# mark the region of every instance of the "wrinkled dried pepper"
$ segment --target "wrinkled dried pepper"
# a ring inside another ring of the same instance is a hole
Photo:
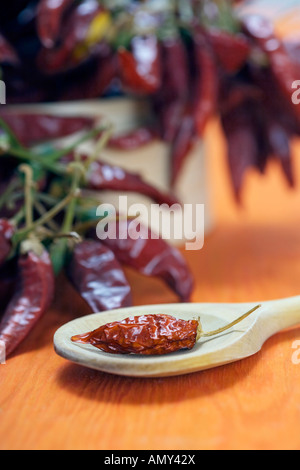
[[[0,323],[0,341],[5,342],[6,354],[10,355],[19,345],[23,341],[52,302],[54,293],[54,276],[51,261],[48,252],[44,249],[40,253],[36,253],[32,248],[21,253],[18,262],[18,275],[17,286],[14,294],[5,311]]]
[[[111,138],[108,143],[108,146],[120,150],[133,150],[141,148],[143,146],[148,144],[152,142],[157,138],[157,134],[156,130],[150,127],[141,127],[131,131],[117,135]]]
[[[53,47],[57,43],[60,38],[61,31],[63,20],[65,14],[74,2],[74,0],[60,0],[54,3],[53,0],[41,0],[38,5],[37,10],[37,27],[38,35],[42,43],[45,47],[49,48]]]
[[[131,267],[142,274],[151,277],[156,277],[162,279],[179,297],[181,301],[186,302],[190,300],[194,285],[194,280],[186,261],[179,251],[161,238],[152,238],[151,230],[146,227],[141,228],[147,232],[147,236],[134,239],[130,238],[130,226],[131,222],[120,220],[117,224],[117,232],[119,236],[115,238],[109,236],[101,241],[113,251],[120,263]]]
[[[131,173],[118,166],[111,165],[105,162],[96,161],[91,164],[86,178],[87,182],[87,188],[95,190],[108,190],[119,191],[136,192],[150,198],[159,204],[166,204],[170,206],[179,202],[178,201],[175,196],[165,193],[143,180],[143,179],[139,174]]]
[[[20,113],[4,111],[0,110],[0,118],[7,124],[18,139],[24,146],[30,146],[58,138],[67,136],[93,126],[94,122],[93,118],[81,117],[70,117],[33,113]]]
[[[95,347],[107,353],[116,354],[157,355],[165,355],[186,349],[192,350],[200,338],[214,336],[228,330],[246,318],[261,306],[256,306],[248,312],[228,325],[217,330],[205,333],[202,329],[200,318],[197,320],[188,320],[178,319],[172,316],[163,314],[153,315],[145,315],[129,317],[119,322],[112,322],[102,326],[94,331],[73,336],[71,340],[76,343],[90,344]]]
[[[68,276],[77,291],[85,300],[93,312],[97,312],[125,307],[132,306],[131,288],[120,264],[111,250],[99,242],[91,240],[86,240],[76,245],[72,253],[70,263],[68,267]]]

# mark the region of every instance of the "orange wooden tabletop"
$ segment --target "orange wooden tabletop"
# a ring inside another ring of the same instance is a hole
[[[153,379],[124,378],[94,371],[70,363],[55,354],[52,343],[53,334],[60,325],[87,311],[85,306],[67,283],[59,279],[55,304],[20,348],[0,369],[0,449],[63,449],[141,450],[236,449],[300,449],[300,366],[292,362],[293,342],[300,339],[300,326],[278,334],[267,341],[261,352],[243,361],[215,369],[180,377]],[[243,208],[237,208],[233,203],[224,156],[222,139],[215,139],[216,128],[209,128],[208,137],[212,144],[209,161],[211,184],[217,224],[215,230],[206,240],[204,249],[198,252],[187,252],[186,256],[196,278],[196,287],[193,297],[193,302],[233,302],[258,301],[300,295],[300,186],[293,192],[288,189],[276,163],[270,166],[265,177],[250,173],[245,183]],[[133,285],[135,304],[172,302],[177,300],[164,285],[156,280],[145,279],[131,271],[126,271]],[[295,144],[295,164],[297,176],[300,181],[300,150]]]

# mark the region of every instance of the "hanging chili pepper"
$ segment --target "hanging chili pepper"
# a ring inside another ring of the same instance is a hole
[[[231,34],[226,31],[215,28],[207,28],[205,32],[220,65],[228,73],[233,74],[240,71],[246,63],[250,55],[251,51],[250,41],[242,33],[238,34]]]
[[[243,25],[245,33],[257,44],[266,55],[269,62],[269,66],[272,73],[279,86],[281,91],[287,102],[297,115],[299,120],[300,116],[298,111],[298,107],[293,105],[292,100],[293,89],[292,86],[293,82],[297,80],[297,69],[286,49],[282,40],[276,36],[272,23],[267,18],[256,15],[252,15],[250,16],[246,16],[243,20]]]
[[[97,312],[132,306],[132,301],[131,288],[121,266],[117,260],[113,252],[98,241],[86,240],[76,245],[73,251],[68,269],[68,276],[74,286],[81,296],[87,303],[93,312]]]
[[[108,190],[119,191],[136,192],[150,198],[159,204],[166,204],[170,206],[179,202],[178,201],[175,196],[163,192],[143,180],[138,174],[130,173],[118,166],[114,166],[100,161],[94,161],[90,166],[86,178],[86,184],[89,189],[96,190]]]
[[[71,338],[71,341],[84,344],[90,344],[98,349],[107,353],[116,354],[157,355],[164,355],[176,352],[182,350],[191,350],[201,338],[215,336],[223,332],[228,330],[255,312],[261,306],[257,306],[230,324],[211,332],[203,332],[200,320],[185,320],[162,314],[154,315],[153,314],[129,317],[119,322],[112,322],[102,326],[92,332],[76,335]]]
[[[163,76],[162,91],[166,97],[170,97],[172,99],[178,99],[185,100],[189,93],[189,67],[187,49],[180,35],[177,35],[173,37],[169,37],[161,41],[161,50],[163,66]]]
[[[193,277],[185,260],[179,251],[161,238],[154,238],[150,229],[142,226],[142,231],[147,235],[134,240],[130,235],[130,224],[133,222],[122,221],[118,221],[116,225],[119,236],[102,239],[102,241],[107,247],[113,251],[120,263],[128,266],[147,276],[160,278],[178,295],[181,301],[186,302],[190,300],[194,285]]]
[[[119,65],[119,70],[122,86],[127,90],[136,94],[153,94],[160,88],[161,82],[161,69],[160,54],[157,37],[153,36],[147,36],[143,37],[135,36],[131,42],[131,49],[130,51],[122,47],[120,47],[118,51]]]
[[[94,21],[99,15],[103,14],[103,9],[96,0],[86,0],[80,3],[71,10],[66,19],[63,30],[62,38],[57,47],[51,49],[43,48],[39,51],[37,58],[37,63],[38,67],[43,74],[53,74],[62,73],[75,68],[80,64],[88,59],[94,48],[100,41],[100,35],[97,41],[92,40],[92,44],[88,41],[90,30]]]
[[[13,65],[19,65],[20,63],[19,57],[18,57],[17,53],[13,47],[1,33],[0,34],[0,62],[1,64],[6,63]]]
[[[181,36],[177,35],[176,36],[167,38],[161,41],[162,82],[161,87],[154,99],[154,110],[158,115],[160,120],[161,132],[162,137],[165,142],[172,143],[177,134],[178,130],[190,91],[190,84],[189,67],[187,51]]]
[[[63,21],[65,13],[67,12],[74,2],[74,0],[60,0],[57,2],[53,2],[53,0],[42,0],[38,3],[37,10],[37,29],[38,35],[43,45],[48,48],[53,48],[60,38],[62,26]]]
[[[196,129],[198,136],[202,136],[208,122],[213,116],[217,109],[217,105],[219,89],[219,83],[218,72],[214,56],[209,43],[204,34],[198,27],[194,33],[195,62],[197,71],[195,95],[195,109],[194,113]]]
[[[114,148],[120,150],[133,150],[141,148],[143,146],[148,144],[152,142],[156,139],[158,135],[155,129],[151,127],[140,127],[138,128],[123,134],[114,136],[109,140],[108,145],[109,147]]]
[[[294,188],[295,184],[295,181],[292,163],[291,147],[290,142],[290,137],[286,131],[275,119],[270,117],[267,121],[266,125],[268,142],[270,148],[270,152],[274,157],[278,159],[281,165],[289,185]]]
[[[26,252],[24,244],[24,249],[20,255],[18,263],[18,284],[15,293],[7,307],[3,317],[0,323],[0,340],[5,343],[7,357],[13,352],[26,337],[49,306],[53,298],[54,288],[54,276],[50,258],[48,252],[44,249],[40,252],[36,252],[27,245]]]
[[[27,147],[43,142],[49,141],[58,138],[68,136],[94,125],[94,121],[92,118],[82,117],[66,117],[62,116],[33,113],[19,113],[0,110],[0,116],[23,145]]]
[[[247,170],[251,167],[255,168],[259,159],[259,152],[257,138],[251,117],[249,114],[247,106],[240,106],[222,116],[222,123],[225,135],[227,146],[227,155],[230,173],[234,192],[237,202],[240,202],[242,184]]]
[[[185,161],[191,150],[195,142],[196,133],[194,117],[188,108],[185,113],[182,117],[176,137],[175,137],[171,147],[171,184],[173,187],[177,180]]]
[[[77,83],[68,82],[65,90],[62,91],[60,99],[67,101],[70,101],[78,99],[87,99],[98,98],[104,95],[108,90],[110,85],[117,74],[117,61],[116,57],[108,47],[107,51],[102,50],[100,54],[94,54],[95,65],[87,77],[82,76]]]
[[[9,220],[5,219],[0,219],[0,266],[4,263],[8,256],[10,252],[12,247],[11,243],[12,237],[15,231],[15,227],[14,226]]]

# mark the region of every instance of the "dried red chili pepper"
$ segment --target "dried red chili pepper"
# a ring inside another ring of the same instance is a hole
[[[202,136],[208,122],[217,110],[217,105],[219,90],[219,81],[218,72],[213,52],[212,51],[210,45],[203,32],[199,28],[194,31],[195,62],[197,71],[195,95],[195,109],[194,113],[197,135]]]
[[[127,172],[123,168],[98,161],[96,161],[91,164],[86,177],[86,184],[89,189],[96,190],[108,190],[119,191],[136,192],[150,198],[159,204],[166,204],[170,206],[179,202],[176,197],[170,194],[166,194],[155,187],[149,184],[140,177],[140,175]]]
[[[160,88],[161,82],[161,72],[160,53],[157,38],[154,36],[147,36],[143,37],[135,36],[131,42],[131,49],[130,51],[122,47],[118,51],[120,77],[124,88],[136,94],[153,94]]]
[[[165,355],[185,349],[192,350],[200,338],[214,336],[223,332],[231,328],[246,318],[261,306],[257,306],[236,320],[222,328],[207,333],[203,332],[200,318],[197,320],[188,320],[178,319],[172,316],[163,314],[153,315],[146,315],[129,317],[119,322],[112,322],[102,326],[94,331],[73,336],[71,340],[77,343],[89,344],[107,353],[116,354],[155,355]]]
[[[11,250],[12,245],[11,244],[12,237],[15,232],[15,228],[14,226],[9,220],[5,219],[0,219],[0,266],[2,265],[7,258]]]
[[[292,164],[292,159],[291,150],[290,137],[284,128],[273,118],[269,118],[266,123],[266,129],[270,152],[272,156],[278,159],[281,165],[289,185],[293,188],[295,185],[295,181],[293,169]]]
[[[161,40],[162,83],[160,89],[154,98],[154,111],[159,116],[162,138],[165,142],[172,143],[177,134],[185,108],[190,91],[190,82],[188,56],[184,42],[179,35]]]
[[[109,141],[107,146],[120,150],[134,150],[139,148],[152,142],[157,138],[157,134],[156,130],[150,127],[142,127],[135,129],[126,133],[112,137]]]
[[[63,18],[65,14],[75,1],[73,0],[61,0],[54,2],[51,0],[42,0],[38,3],[37,10],[37,18],[36,22],[38,35],[43,45],[48,48],[52,48],[59,40],[62,26]]]
[[[73,69],[86,60],[93,51],[93,47],[84,46],[92,22],[97,15],[101,13],[103,9],[96,0],[85,0],[84,2],[77,5],[70,12],[67,17],[65,22],[61,39],[58,46],[52,49],[42,48],[37,57],[37,63],[38,67],[43,74],[55,74],[65,72]],[[82,45],[84,50],[81,50]],[[77,47],[81,48],[78,51]]]
[[[187,50],[181,37],[178,34],[177,36],[166,38],[161,41],[162,58],[163,66],[163,76],[162,91],[167,98],[185,100],[189,94],[189,67]]]
[[[177,351],[181,349],[192,349],[196,342],[198,328],[199,324],[197,320],[191,320],[187,321],[175,318],[168,315],[145,315],[141,316],[130,317],[120,322],[113,322],[103,326],[93,332],[72,337],[72,342],[88,343],[106,352],[114,354],[128,354],[161,355]]]
[[[86,240],[75,246],[73,251],[68,269],[68,276],[75,288],[85,300],[93,312],[97,312],[132,306],[132,301],[131,288],[121,266],[117,260],[113,252],[98,241]]]
[[[207,28],[206,33],[219,63],[225,71],[232,74],[240,71],[247,61],[250,55],[251,51],[250,41],[242,33],[238,34],[231,34],[226,31],[215,28]]]
[[[117,232],[118,236],[116,238],[110,237],[103,239],[102,242],[115,253],[116,257],[120,263],[128,266],[147,276],[160,278],[178,295],[181,301],[185,302],[189,302],[194,286],[194,282],[192,274],[184,258],[178,250],[161,238],[152,238],[152,234],[150,229],[143,227],[143,231],[147,234],[147,237],[141,237],[137,239],[132,239],[130,235],[130,224],[133,222],[121,221],[117,221]]]
[[[267,56],[269,62],[269,66],[282,92],[290,106],[299,117],[298,107],[292,104],[292,98],[293,90],[292,85],[294,81],[298,79],[297,74],[297,69],[284,45],[283,41],[278,37],[276,35],[272,23],[267,18],[257,15],[253,15],[247,16],[243,19],[243,25],[245,33],[256,43]]]
[[[227,156],[234,193],[237,201],[240,202],[242,185],[246,171],[251,167],[256,167],[259,157],[258,141],[255,128],[247,106],[240,106],[222,116],[222,123],[225,133],[227,145]]]
[[[67,101],[79,99],[89,99],[101,97],[107,90],[112,81],[117,76],[117,61],[115,56],[108,48],[107,52],[103,51],[99,54],[95,54],[95,65],[92,71],[87,78],[83,78],[80,82],[72,83],[73,82],[67,84],[67,89],[62,92],[61,99]]]
[[[14,295],[8,305],[0,324],[0,340],[5,343],[6,353],[9,356],[26,337],[49,306],[53,298],[54,290],[54,276],[52,266],[48,252],[44,248],[41,253],[36,253],[33,249],[29,249],[26,253],[21,254],[18,261],[18,284]]]
[[[67,136],[93,126],[94,122],[93,118],[81,117],[66,117],[62,116],[32,113],[18,113],[14,112],[0,111],[0,116],[10,128],[21,143],[25,146],[29,146],[54,139]]]
[[[196,133],[194,117],[190,111],[188,109],[182,117],[177,134],[171,146],[171,183],[173,187],[180,173],[187,156],[188,156],[195,142]]]

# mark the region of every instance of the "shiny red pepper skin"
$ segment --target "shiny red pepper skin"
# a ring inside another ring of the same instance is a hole
[[[2,265],[5,261],[9,254],[11,250],[12,245],[11,244],[11,240],[15,230],[14,226],[6,219],[0,219],[0,265]]]
[[[194,47],[195,61],[197,73],[195,91],[195,100],[196,104],[194,113],[196,130],[198,136],[202,136],[207,124],[217,110],[217,105],[219,90],[219,81],[218,72],[215,59],[209,43],[204,33],[199,29],[195,29],[194,38]]]
[[[139,128],[124,134],[114,136],[109,140],[108,145],[109,147],[114,148],[120,150],[133,150],[141,148],[143,146],[148,144],[152,142],[156,139],[158,135],[156,131],[149,127],[141,127]]]
[[[283,172],[290,187],[294,188],[295,184],[295,180],[293,168],[292,163],[292,154],[290,141],[290,137],[284,127],[279,124],[274,118],[269,118],[266,123],[266,129],[270,152],[271,156],[277,158],[281,165]]]
[[[75,100],[79,97],[82,99],[91,99],[96,97],[100,97],[105,93],[112,81],[117,76],[117,60],[114,54],[109,49],[106,51],[102,51],[99,54],[95,54],[94,61],[95,63],[92,71],[88,77],[80,84],[72,82],[67,84],[67,89],[62,92],[61,99],[67,101]]]
[[[194,145],[196,137],[196,133],[194,117],[190,110],[187,109],[181,118],[180,123],[177,134],[174,139],[171,145],[171,185],[174,186],[177,180],[185,161]]]
[[[84,117],[67,117],[52,115],[28,113],[23,113],[9,112],[0,110],[0,116],[11,129],[21,143],[25,146],[30,146],[57,138],[64,137],[80,131],[93,125],[93,119]]]
[[[141,95],[150,94],[157,92],[161,84],[161,70],[160,53],[157,39],[155,36],[139,37],[138,36],[133,38],[130,51],[124,48],[120,48],[118,51],[120,77],[124,89]]]
[[[87,58],[93,51],[93,47],[85,54],[78,56],[75,52],[76,47],[84,44],[87,35],[92,21],[103,9],[96,0],[86,0],[84,4],[80,3],[73,8],[67,16],[63,28],[61,40],[58,46],[50,49],[42,48],[39,52],[37,58],[37,64],[40,71],[44,74],[50,75],[54,74],[63,73],[72,70],[87,59]]]
[[[154,109],[159,118],[161,130],[160,134],[165,142],[172,143],[176,137],[190,92],[190,76],[187,50],[183,41],[179,35],[175,37],[166,39],[161,41],[162,83],[160,89],[154,97]]]
[[[38,35],[42,43],[45,47],[50,48],[54,46],[58,41],[60,37],[61,29],[64,15],[74,2],[74,0],[60,0],[54,3],[53,0],[41,0],[38,5],[37,10],[37,27]]]
[[[211,45],[219,63],[225,72],[232,74],[239,72],[246,63],[250,55],[251,51],[250,42],[246,36],[241,33],[239,34],[231,34],[225,31],[220,30],[216,28],[207,28],[206,33],[207,37]]]
[[[119,322],[113,322],[102,326],[98,329],[82,335],[73,336],[71,341],[90,344],[99,349],[107,353],[116,354],[158,355],[169,354],[184,349],[192,349],[196,343],[199,324],[198,320],[187,320],[177,319],[171,316],[162,314],[158,315],[146,315],[131,317]]]
[[[227,155],[233,189],[235,197],[238,203],[240,203],[242,186],[246,172],[250,167],[254,168],[258,166],[259,153],[258,140],[255,127],[248,106],[243,104],[231,110],[222,116],[222,123],[226,138],[227,148]]]
[[[290,109],[294,111],[299,119],[300,119],[299,107],[293,105],[292,100],[293,89],[292,86],[293,82],[299,79],[297,67],[291,58],[282,40],[276,36],[272,23],[267,18],[256,15],[251,15],[244,18],[243,23],[243,27],[245,32],[254,42],[267,56],[270,70],[274,77],[278,85],[281,92],[285,98],[286,102],[290,104]]]
[[[104,162],[96,161],[91,164],[89,171],[87,175],[87,180],[86,184],[89,189],[96,190],[102,190],[125,191],[138,193],[148,197],[159,204],[166,204],[170,206],[179,202],[173,194],[166,194],[155,187],[149,184],[141,178],[139,174],[130,173],[118,166],[114,166]]]
[[[142,274],[151,277],[156,277],[163,280],[179,297],[182,302],[189,302],[193,291],[194,283],[193,277],[185,260],[179,251],[161,238],[152,239],[150,229],[146,239],[141,237],[136,240],[130,238],[130,222],[122,221],[117,222],[117,233],[120,236],[116,238],[107,238],[101,241],[113,251],[121,264],[131,267]],[[121,233],[129,234],[125,240],[120,237]],[[146,231],[149,230],[144,227]]]
[[[68,276],[77,291],[86,302],[94,313],[103,311],[132,306],[132,301],[131,288],[120,264],[117,260],[113,252],[105,247],[100,241],[86,240],[76,245],[73,251],[68,269]]]
[[[0,323],[0,341],[4,341],[7,356],[13,352],[27,336],[40,318],[49,307],[53,299],[54,293],[54,276],[51,261],[48,253],[45,249],[41,255],[39,255],[32,251],[21,255],[18,262],[18,273],[17,288],[5,311]]]

